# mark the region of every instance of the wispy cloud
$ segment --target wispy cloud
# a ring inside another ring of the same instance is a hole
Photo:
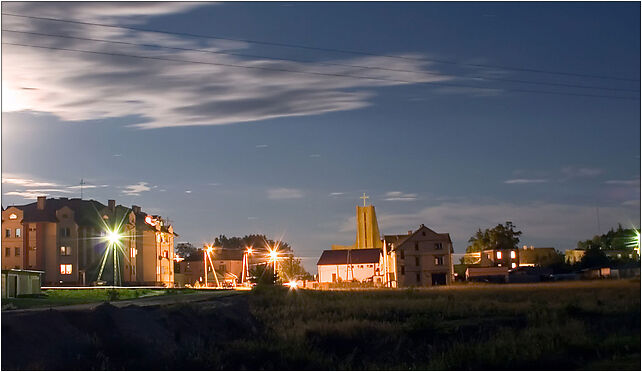
[[[574,178],[590,178],[598,176],[604,173],[603,169],[598,168],[582,167],[574,167],[570,166],[562,169],[562,173],[566,176],[567,179]]]
[[[257,148],[265,148],[270,147],[266,144],[260,144],[255,146]]]
[[[54,187],[61,186],[60,184],[52,182],[47,182],[37,181],[32,179],[26,178],[21,178],[9,176],[7,177],[2,177],[2,183],[22,186],[25,187]]]
[[[413,201],[417,199],[417,194],[411,193],[405,193],[398,191],[390,191],[385,194],[385,196],[384,200],[389,201]]]
[[[639,208],[641,204],[641,200],[639,199],[635,199],[633,200],[629,200],[622,202],[622,205],[627,206],[632,206],[637,207]]]
[[[192,193],[192,190],[185,190],[185,193],[190,194]]]
[[[309,157],[314,158],[318,158],[322,156],[319,154],[310,154]]]
[[[227,54],[165,49],[157,50],[131,45],[127,46],[60,38],[37,38],[24,34],[3,32],[3,42],[41,45],[47,47],[87,50],[99,53],[114,53],[204,62],[212,65],[172,62],[150,59],[141,59],[7,45],[3,46],[3,89],[12,100],[3,100],[3,111],[32,110],[51,113],[66,121],[132,116],[142,117],[136,127],[147,129],[178,126],[215,125],[256,121],[273,118],[303,116],[358,109],[370,105],[376,88],[450,80],[448,76],[440,75],[430,62],[410,58],[394,60],[383,56],[368,56],[333,60],[328,64],[243,58]],[[90,6],[84,3],[41,3],[13,2],[2,5],[5,12],[123,25],[146,22],[154,15],[168,15],[187,11],[205,3],[143,2],[96,3]],[[118,41],[140,44],[159,44],[173,47],[206,50],[212,52],[238,52],[249,47],[246,43],[207,39],[198,39],[112,28],[60,24],[3,16],[3,27],[14,30]],[[338,75],[364,75],[361,68],[348,65],[369,67],[384,66],[389,69],[370,69],[366,75],[371,79],[354,79]],[[287,73],[278,70],[312,71],[318,74]]]
[[[25,199],[37,199],[38,196],[48,196],[51,194],[47,193],[39,192],[19,191],[10,191],[3,194],[6,195],[15,196],[19,196]]]
[[[542,183],[546,183],[549,181],[546,179],[532,179],[520,178],[518,179],[511,179],[504,181],[504,183],[509,184],[525,184]]]
[[[640,184],[640,179],[634,179],[632,180],[609,180],[605,181],[605,184],[613,185],[630,186],[639,186]]]
[[[276,188],[267,190],[268,199],[275,200],[298,199],[303,197],[303,193],[301,190],[292,188]]]
[[[147,182],[143,182],[141,181],[136,184],[125,186],[124,190],[122,191],[124,194],[131,195],[138,195],[143,192],[150,191],[151,187],[147,186],[148,184]]]
[[[344,192],[334,192],[330,193],[330,196],[341,196],[345,194]]]

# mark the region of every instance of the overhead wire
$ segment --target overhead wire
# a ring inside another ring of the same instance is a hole
[[[383,54],[365,51],[332,48],[328,48],[297,44],[259,40],[225,37],[221,36],[197,34],[184,32],[173,32],[139,27],[123,26],[94,22],[80,21],[48,17],[34,16],[3,12],[2,15],[23,18],[95,26],[130,30],[141,32],[148,32],[190,37],[242,42],[252,44],[312,50],[348,54],[374,56],[405,60],[421,61],[487,69],[527,72],[534,73],[569,76],[622,81],[640,82],[640,78],[635,78],[570,72],[531,68],[510,66],[475,63],[465,63],[452,60],[434,59],[434,58],[406,56]]]
[[[377,70],[438,76],[439,77],[448,77],[490,81],[551,86],[570,88],[587,89],[630,92],[639,93],[640,89],[615,88],[611,87],[588,85],[546,82],[482,76],[480,75],[475,76],[412,70],[397,69],[373,66],[368,66],[336,63],[322,62],[298,59],[239,53],[233,53],[224,51],[189,48],[168,46],[156,44],[148,44],[82,37],[78,36],[64,35],[37,32],[6,29],[2,29],[3,32],[16,33],[38,36],[54,37],[77,40],[143,47],[196,52],[213,54],[267,59],[274,60],[296,62],[312,63],[316,65],[358,68],[364,70]]]

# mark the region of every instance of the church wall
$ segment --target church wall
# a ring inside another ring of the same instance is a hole
[[[332,274],[336,274],[336,282],[340,279],[343,281],[352,281],[353,278],[359,281],[364,281],[376,275],[378,275],[379,263],[370,263],[366,264],[353,264],[350,270],[347,264],[339,265],[318,265],[319,283],[332,283]]]

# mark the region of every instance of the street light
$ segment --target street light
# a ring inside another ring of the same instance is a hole
[[[113,286],[117,286],[117,276],[120,283],[120,276],[118,272],[120,269],[119,262],[117,258],[117,250],[122,250],[121,246],[123,237],[123,234],[118,231],[118,228],[112,229],[105,227],[105,235],[104,240],[107,244],[106,248],[101,264],[97,279],[97,281],[100,281],[110,250],[114,256],[112,256],[113,262]]]

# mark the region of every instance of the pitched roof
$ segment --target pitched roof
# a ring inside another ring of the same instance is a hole
[[[352,250],[324,250],[317,264],[318,265],[336,265],[352,263],[353,264],[360,264],[379,263],[382,250],[380,249],[354,249]]]
[[[56,211],[62,207],[66,206],[74,211],[74,218],[78,224],[84,225],[89,223],[95,221],[99,211],[106,206],[94,200],[83,200],[76,198],[69,199],[65,198],[53,198],[51,199],[46,199],[45,206],[42,210],[37,208],[37,202],[24,205],[17,205],[14,207],[21,209],[24,214],[23,222],[57,222]]]

